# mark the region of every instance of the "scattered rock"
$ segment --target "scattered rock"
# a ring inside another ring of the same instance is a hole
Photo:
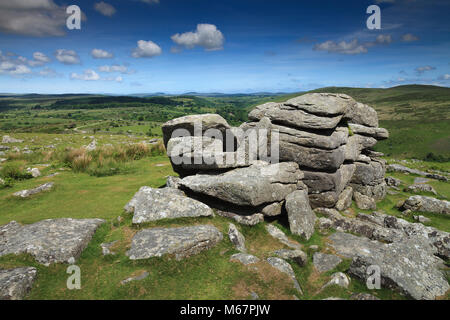
[[[281,214],[284,201],[280,202],[275,202],[266,206],[262,209],[262,212],[264,216],[276,216]]]
[[[401,185],[402,183],[403,182],[399,179],[393,177],[387,176],[389,177],[385,177],[385,181],[387,185],[393,187],[397,187]]]
[[[115,255],[115,253],[110,251],[110,249],[114,244],[118,242],[118,240],[107,243],[101,243],[102,252],[103,256],[110,255]]]
[[[430,185],[422,183],[417,183],[419,184],[415,184],[411,185],[404,190],[404,191],[409,192],[418,193],[423,192],[427,192],[432,193],[435,195],[437,195],[437,193],[434,188]]]
[[[431,219],[428,218],[421,215],[417,216],[415,216],[417,215],[413,216],[414,220],[415,220],[421,223],[427,223],[431,222]]]
[[[22,300],[28,293],[31,289],[34,282],[37,276],[37,269],[33,267],[20,267],[22,268],[8,269],[0,269],[0,300]]]
[[[290,241],[284,233],[284,232],[275,226],[271,224],[266,224],[265,227],[269,234],[274,238],[280,241],[280,242],[293,249],[301,249],[301,245],[295,242]]]
[[[90,144],[85,147],[85,148],[87,151],[91,151],[96,150],[97,146],[97,142],[94,138],[94,140],[92,140]]]
[[[448,181],[448,178],[442,175],[424,172],[416,169],[412,169],[398,164],[391,164],[386,167],[387,171],[395,172],[399,172],[409,174],[414,174],[422,176],[433,179],[444,181]]]
[[[359,209],[368,210],[375,210],[376,208],[376,203],[374,199],[362,194],[358,192],[354,192],[353,196],[357,206]]]
[[[348,288],[349,284],[350,284],[350,280],[348,276],[341,272],[338,272],[331,275],[331,280],[322,287],[322,290],[327,287],[332,285],[336,285],[344,288]]]
[[[16,139],[7,135],[4,135],[2,139],[2,143],[21,143],[24,141],[20,139]]]
[[[281,272],[287,274],[292,280],[297,291],[301,294],[303,294],[303,292],[295,276],[295,274],[292,268],[289,263],[288,263],[284,260],[280,258],[274,257],[269,257],[267,260],[269,264]]]
[[[71,257],[77,259],[88,244],[97,229],[104,221],[100,219],[80,219],[63,218],[59,219],[50,219],[44,220],[31,224],[22,226],[15,221],[9,223],[0,227],[0,255],[28,253],[32,255],[39,263],[47,265],[54,263],[68,262]]]
[[[38,168],[27,168],[27,170],[25,170],[33,176],[33,178],[35,178],[41,176],[41,173]]]
[[[320,273],[325,272],[331,270],[341,263],[342,259],[335,255],[331,254],[326,254],[318,252],[315,252],[313,256],[313,263],[315,267]]]
[[[404,209],[408,209],[412,211],[421,212],[426,212],[437,213],[441,214],[450,215],[450,202],[445,200],[439,200],[431,197],[423,196],[415,195],[417,196],[412,196],[405,200],[403,207]]]
[[[134,212],[132,223],[139,224],[152,221],[156,221],[162,219],[169,219],[187,217],[204,217],[213,215],[212,209],[199,201],[186,197],[184,193],[178,189],[170,188],[154,189],[154,188],[143,186],[139,190],[125,207],[124,209],[129,213]]]
[[[135,277],[130,277],[126,279],[121,281],[121,285],[127,284],[128,283],[132,281],[139,281],[144,279],[148,277],[149,275],[149,273],[148,272],[144,272],[140,275]]]
[[[314,228],[316,217],[309,204],[308,194],[306,190],[298,190],[293,192],[286,197],[286,208],[288,216],[289,221],[290,229],[293,234],[301,235],[303,237],[308,240],[314,232]]]
[[[230,223],[229,226],[228,235],[230,240],[239,252],[246,253],[245,241],[245,237],[238,231],[235,225]]]
[[[353,189],[353,188],[349,186],[344,189],[339,196],[338,200],[335,207],[336,207],[337,210],[342,211],[350,207],[352,203]]]
[[[26,198],[34,194],[41,193],[39,192],[47,191],[53,188],[54,184],[53,182],[50,182],[43,184],[35,188],[26,190],[23,190],[13,193],[13,196],[24,198]]]
[[[414,179],[414,184],[425,183],[429,182],[431,180],[427,178],[417,177],[415,178]]]
[[[261,260],[258,258],[250,254],[242,253],[236,253],[238,254],[234,254],[230,257],[230,261],[237,261],[245,265],[253,264],[258,262]]]
[[[220,210],[216,210],[217,214],[224,217],[233,219],[236,222],[243,225],[250,226],[254,226],[264,221],[264,217],[263,214],[255,213],[257,214],[247,215],[241,215],[229,212],[222,211]]]
[[[253,292],[250,293],[252,300],[259,300],[259,297],[257,293]]]
[[[350,298],[350,300],[381,300],[378,298],[373,295],[366,293],[354,293]]]
[[[296,262],[299,266],[304,266],[307,262],[307,255],[302,250],[298,249],[294,250],[280,249],[281,250],[277,250],[273,253],[276,255],[280,258],[287,260],[287,259],[291,259]]]
[[[132,239],[131,249],[126,254],[132,260],[145,259],[153,257],[160,257],[166,254],[174,254],[177,260],[183,259],[207,249],[210,249],[223,239],[222,233],[216,228],[210,225],[198,225],[198,226],[171,228],[161,228],[145,229],[138,232]]]

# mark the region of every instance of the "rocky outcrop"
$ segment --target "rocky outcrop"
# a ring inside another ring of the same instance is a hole
[[[69,262],[70,259],[77,259],[88,244],[97,229],[104,221],[100,219],[79,219],[63,218],[61,219],[50,219],[23,226],[14,221],[0,227],[0,256],[11,254],[19,254],[26,253],[31,255],[40,263],[46,265],[53,263]]]
[[[33,267],[21,267],[19,268],[2,270],[0,268],[0,300],[20,300],[24,298],[30,291],[35,280],[37,276],[37,269]]]
[[[167,219],[191,217],[204,217],[213,215],[213,210],[206,205],[196,200],[189,198],[181,191],[177,189],[171,188],[154,189],[154,188],[144,186],[139,190],[125,207],[126,212],[133,213],[133,223],[138,224],[163,219]]]
[[[216,228],[210,225],[198,225],[198,226],[171,228],[159,228],[145,229],[140,231],[133,237],[130,250],[126,254],[132,260],[146,259],[153,257],[160,257],[167,254],[172,254],[178,260],[197,254],[202,251],[213,247],[223,239],[222,233]]]
[[[435,195],[437,195],[437,193],[434,188],[430,185],[422,183],[421,183],[414,184],[409,186],[403,190],[407,192],[417,193],[426,192],[431,193]]]
[[[423,196],[415,195],[417,196],[412,196],[405,200],[403,207],[404,209],[408,209],[412,211],[437,213],[446,215],[450,215],[450,202],[445,200],[439,200],[431,197]]]
[[[400,241],[389,244],[385,244],[377,241],[371,241],[365,238],[355,236],[350,234],[337,232],[330,236],[331,246],[335,249],[337,253],[352,260],[349,272],[364,281],[368,280],[367,269],[370,266],[378,266],[380,271],[381,279],[381,286],[388,288],[397,290],[415,299],[434,299],[438,296],[444,295],[450,287],[443,273],[440,269],[443,265],[443,261],[434,256],[435,250],[428,242],[422,240],[418,237],[405,238]]]
[[[314,232],[314,228],[316,217],[309,204],[309,200],[308,195],[306,190],[298,190],[293,192],[286,197],[286,209],[288,216],[289,224],[291,233],[299,235],[303,237],[308,240]]]
[[[397,164],[391,164],[386,167],[388,172],[397,172],[409,174],[413,174],[421,176],[428,178],[444,181],[448,181],[448,177],[434,173],[430,173],[407,167]]]

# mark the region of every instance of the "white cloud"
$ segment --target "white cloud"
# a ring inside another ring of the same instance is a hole
[[[41,66],[49,62],[50,62],[50,58],[46,55],[44,53],[38,52],[34,52],[33,55],[33,60],[29,60],[27,61],[28,65],[33,66],[31,67],[37,66]]]
[[[418,37],[410,33],[402,35],[401,40],[404,42],[409,42],[418,41],[419,39]]]
[[[73,50],[62,49],[58,49],[55,53],[55,56],[58,61],[64,64],[70,65],[73,64],[79,64],[80,60],[78,54]]]
[[[137,58],[148,58],[156,56],[161,55],[162,51],[162,50],[157,44],[152,41],[139,40],[137,43],[137,48],[133,49],[132,56],[132,57]]]
[[[65,34],[66,14],[64,6],[58,6],[51,0],[16,0],[12,1],[4,0],[0,0],[0,32],[32,36],[61,36]]]
[[[381,44],[388,44],[392,42],[392,38],[391,35],[378,35],[376,38],[376,43]]]
[[[45,77],[54,77],[58,76],[58,73],[54,70],[50,68],[47,67],[39,71],[39,75]]]
[[[427,65],[425,66],[418,67],[414,70],[419,74],[424,74],[422,73],[429,71],[434,70],[437,68]]]
[[[439,80],[450,80],[450,74],[443,74],[445,75],[441,75],[439,78]]]
[[[172,41],[176,43],[178,46],[188,48],[186,49],[191,49],[197,46],[203,47],[207,51],[219,50],[223,50],[224,37],[221,31],[217,29],[216,25],[208,24],[198,24],[196,31],[192,32],[187,32],[180,34],[178,33],[172,36],[171,37]]]
[[[106,65],[98,67],[98,70],[101,72],[111,73],[115,72],[119,72],[124,74],[131,73],[127,66],[123,65],[119,65],[115,64],[116,65]]]
[[[98,3],[95,3],[94,7],[96,11],[100,12],[103,15],[109,17],[113,16],[116,12],[116,9],[111,5],[102,1]]]
[[[328,51],[329,53],[333,53],[348,54],[352,55],[366,53],[368,52],[367,48],[363,45],[359,43],[358,39],[354,39],[348,42],[344,41],[339,42],[339,43],[329,40],[325,42],[317,44],[313,47],[313,50],[320,51]]]
[[[100,80],[100,76],[95,71],[91,69],[86,69],[88,70],[84,70],[83,74],[71,73],[70,78],[73,79],[89,81],[95,81]]]
[[[96,59],[106,59],[113,58],[114,56],[112,53],[101,49],[93,49],[91,52],[92,57]]]
[[[46,55],[40,52],[33,52],[33,59],[27,59],[26,57],[20,56],[14,53],[10,52],[4,55],[0,50],[0,74],[6,74],[14,76],[19,76],[33,73],[29,67],[41,66],[49,62],[50,60]]]

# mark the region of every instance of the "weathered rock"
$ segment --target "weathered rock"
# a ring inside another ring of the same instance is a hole
[[[386,167],[387,172],[399,172],[409,174],[414,174],[422,176],[433,179],[444,181],[448,181],[448,178],[442,175],[431,173],[429,173],[415,169],[413,169],[397,164],[391,164]]]
[[[323,117],[312,114],[292,106],[270,102],[256,107],[248,114],[249,120],[258,121],[262,118],[265,117],[269,118],[273,123],[295,128],[318,129],[332,129],[336,127],[342,118],[342,115]]]
[[[342,259],[335,255],[331,254],[326,254],[318,252],[316,252],[313,256],[313,263],[318,272],[325,272],[331,270],[341,263]]]
[[[280,202],[275,202],[264,207],[261,211],[262,212],[264,216],[276,216],[281,214],[284,201]]]
[[[378,127],[378,119],[377,112],[372,108],[362,103],[357,102],[357,103],[350,105],[345,114],[344,119],[348,120],[348,122],[356,124],[360,124],[365,126],[374,127]]]
[[[336,285],[344,288],[348,288],[349,284],[350,284],[350,280],[348,276],[341,272],[338,272],[333,274],[332,273],[330,281],[325,284],[322,288],[322,290],[327,287],[329,286]]]
[[[352,203],[353,189],[353,188],[349,186],[344,189],[339,196],[338,200],[335,207],[336,207],[337,210],[342,211],[350,207]]]
[[[287,274],[292,280],[297,291],[301,294],[303,294],[302,290],[295,276],[295,274],[290,264],[285,261],[285,260],[275,257],[269,257],[267,260],[269,264],[281,272]]]
[[[378,184],[384,182],[385,168],[382,162],[378,161],[371,161],[371,163],[369,164],[357,162],[355,164],[356,166],[355,171],[351,180],[351,184],[372,185]]]
[[[238,254],[234,254],[230,257],[230,261],[237,261],[245,265],[253,264],[258,262],[261,260],[258,258],[250,254],[242,253],[236,253]]]
[[[4,135],[2,139],[2,143],[22,143],[23,141],[24,140],[14,138],[7,135]]]
[[[333,227],[333,222],[332,220],[328,218],[320,217],[318,220],[318,226],[320,231],[325,231]]]
[[[104,256],[111,255],[115,255],[115,253],[110,250],[112,246],[114,246],[118,241],[118,240],[107,243],[101,243],[100,245],[102,249],[102,255]]]
[[[37,276],[37,269],[33,267],[20,267],[22,268],[8,269],[0,269],[0,300],[20,300],[24,298],[28,293],[31,289],[34,282]]]
[[[386,184],[383,180],[381,183],[373,185],[365,185],[350,183],[350,186],[353,188],[354,192],[356,191],[375,200],[380,200],[385,198],[387,191],[387,186]]]
[[[309,204],[309,200],[308,195],[306,190],[297,190],[289,194],[286,198],[286,204],[285,204],[288,216],[291,233],[295,234],[300,235],[308,240],[314,232],[314,228],[316,217]]]
[[[366,293],[354,293],[350,298],[350,300],[381,300],[378,298],[373,295]]]
[[[6,151],[10,149],[10,147],[8,146],[0,145],[0,151]]]
[[[47,191],[53,188],[54,184],[53,182],[50,182],[43,184],[35,188],[26,190],[22,190],[14,193],[12,194],[17,197],[26,198],[34,194],[41,193],[39,192]]]
[[[172,137],[173,132],[178,129],[184,129],[186,134],[184,136],[188,135],[191,136],[198,136],[202,135],[206,131],[210,129],[214,129],[218,130],[223,133],[230,127],[224,118],[217,114],[204,114],[200,115],[191,115],[178,118],[169,121],[162,125],[163,138],[166,148],[169,141]],[[201,132],[195,133],[194,128],[195,125],[201,126]]]
[[[243,206],[257,206],[262,204],[281,201],[290,193],[297,189],[296,183],[302,178],[302,174],[297,164],[292,162],[273,164],[269,164],[265,162],[258,162],[247,168],[240,168],[218,175],[198,175],[186,177],[180,181],[180,185],[193,191],[202,194],[214,197],[224,201]]]
[[[415,220],[421,223],[427,223],[431,222],[431,219],[428,218],[421,215],[417,216],[413,216],[414,220]]]
[[[130,277],[126,279],[121,281],[121,285],[123,285],[133,281],[139,281],[144,279],[148,277],[149,275],[149,273],[147,272],[143,272],[143,273],[139,275],[134,277]]]
[[[245,238],[238,230],[235,225],[230,223],[229,226],[228,235],[230,240],[239,252],[246,253],[247,251],[245,245]]]
[[[362,194],[358,192],[354,192],[353,195],[355,201],[357,206],[359,209],[368,210],[375,210],[376,208],[376,203],[374,199]]]
[[[88,244],[97,229],[104,221],[100,219],[80,219],[62,218],[60,219],[50,219],[44,220],[31,224],[22,226],[14,221],[0,227],[0,256],[11,254],[19,254],[24,253],[31,254],[39,263],[47,265],[54,263],[67,262],[71,258],[77,259]]]
[[[96,139],[94,139],[84,148],[88,151],[91,151],[96,150],[97,146],[97,142]]]
[[[377,142],[375,138],[363,136],[357,134],[353,134],[348,138],[347,143],[344,147],[344,156],[345,160],[357,161],[361,155],[361,152],[367,148],[373,147]],[[363,158],[363,162],[367,162],[365,158]]]
[[[385,181],[387,185],[393,187],[397,187],[401,185],[402,183],[403,182],[399,179],[392,177],[388,176],[390,177],[385,177]]]
[[[414,184],[425,183],[429,182],[431,180],[427,178],[417,177],[415,178],[414,179]]]
[[[373,137],[377,139],[378,140],[383,140],[389,138],[389,132],[385,129],[384,128],[368,127],[363,125],[357,124],[349,123],[349,127],[351,131],[355,134],[359,134],[361,135]]]
[[[182,180],[178,177],[170,176],[166,178],[166,187],[171,188],[178,189],[179,187],[179,182]]]
[[[329,172],[323,172],[307,170],[303,170],[304,176],[302,180],[308,187],[308,193],[319,193],[323,192],[332,191],[339,195],[349,182],[352,178],[355,171],[355,164],[344,164],[336,171],[331,173]]]
[[[138,232],[132,239],[131,249],[126,254],[132,260],[146,259],[153,257],[160,257],[166,254],[173,254],[177,260],[179,260],[197,254],[202,251],[213,247],[223,239],[223,235],[216,227],[209,225],[198,225],[198,226],[171,228],[161,228],[145,229]]]
[[[349,107],[356,103],[350,96],[344,94],[326,93],[309,93],[291,99],[286,101],[285,104],[308,112],[314,114],[322,116],[328,116],[341,115],[347,112]]]
[[[35,178],[41,176],[41,173],[38,168],[28,168],[26,171],[31,174],[33,178]]]
[[[422,183],[417,183],[419,184],[414,184],[407,187],[404,191],[409,192],[418,193],[423,192],[427,192],[432,193],[435,195],[437,195],[437,193],[434,188],[430,185]]]
[[[250,226],[254,226],[264,221],[264,215],[259,213],[248,215],[241,215],[229,212],[222,211],[220,210],[216,210],[216,213],[221,216],[232,219],[238,223],[243,225]]]
[[[307,262],[307,257],[306,253],[299,249],[291,250],[283,249],[279,249],[281,250],[277,250],[273,253],[276,255],[280,258],[285,259],[285,260],[290,259],[294,261],[300,266],[304,266]]]
[[[279,156],[281,161],[293,161],[298,163],[300,167],[304,167],[319,170],[337,170],[343,163],[345,159],[345,145],[339,147],[335,149],[329,150],[303,146],[292,144],[280,143]]]
[[[372,265],[376,265],[380,268],[381,282],[381,286],[397,290],[415,299],[433,299],[438,296],[445,294],[450,287],[443,274],[439,269],[442,265],[442,260],[434,256],[435,249],[425,241],[424,243],[419,237],[406,238],[399,242],[395,242],[390,244],[386,244],[344,233],[335,233],[329,237],[332,246],[339,254],[353,259],[349,272],[365,281],[367,276],[367,268]]]
[[[265,229],[266,227],[267,232],[274,238],[280,241],[280,242],[293,249],[301,249],[301,245],[298,243],[290,241],[287,237],[283,232],[282,230],[271,224],[266,224]]]
[[[412,196],[405,200],[403,207],[404,209],[408,209],[412,211],[421,212],[429,212],[450,215],[450,202],[445,200],[439,200],[431,197],[423,196],[415,195],[417,196]]]
[[[199,201],[186,197],[182,191],[177,189],[171,188],[154,189],[154,188],[144,186],[139,190],[125,207],[124,209],[129,213],[134,212],[133,219],[133,224],[138,224],[163,219],[167,219],[187,217],[204,217],[213,215],[212,209]]]

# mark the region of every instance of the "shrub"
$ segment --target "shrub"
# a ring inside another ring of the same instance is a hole
[[[23,180],[32,178],[32,175],[24,170],[23,166],[17,163],[8,163],[1,169],[1,173],[0,174],[3,179],[8,180],[6,179],[17,180]]]

